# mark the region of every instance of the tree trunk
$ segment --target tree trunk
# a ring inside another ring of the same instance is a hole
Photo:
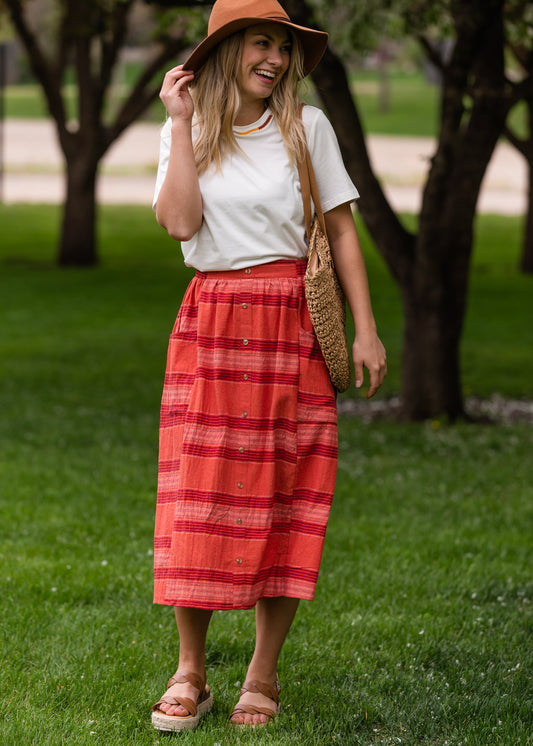
[[[505,134],[509,141],[523,156],[526,161],[528,168],[528,203],[523,236],[522,237],[522,246],[521,255],[519,259],[519,267],[522,272],[529,274],[533,274],[533,94],[525,95],[527,109],[528,131],[528,137],[521,138],[507,126],[505,129]]]
[[[404,316],[404,337],[401,392],[404,417],[410,421],[443,416],[453,422],[464,415],[460,362],[460,346],[468,287],[470,248],[472,244],[472,232],[468,226],[456,228],[439,221],[439,215],[434,215],[435,234],[431,237],[426,231],[419,234],[410,279],[401,285],[402,301]]]
[[[533,274],[533,161],[529,160],[528,204],[527,208],[526,223],[523,238],[521,259],[520,260],[520,268],[523,273]]]
[[[63,212],[61,238],[58,261],[61,266],[94,266],[98,261],[96,238],[96,198],[95,191],[98,161],[88,158],[87,154],[79,151],[67,159],[67,176],[66,199]]]
[[[437,417],[445,414],[451,422],[463,415],[463,400],[460,383],[459,346],[457,337],[446,324],[447,311],[438,305],[433,309],[421,308],[418,299],[403,290],[404,328],[404,340],[402,368],[402,413],[404,418],[410,421],[422,420]]]

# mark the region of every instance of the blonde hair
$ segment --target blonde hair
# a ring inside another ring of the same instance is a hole
[[[240,105],[240,99],[237,77],[242,55],[244,31],[240,31],[223,40],[213,51],[189,87],[195,106],[195,118],[199,131],[194,148],[198,173],[202,174],[213,164],[220,170],[223,157],[240,149],[233,130]],[[292,165],[305,153],[305,132],[299,113],[300,101],[298,95],[299,82],[303,77],[303,54],[297,37],[291,33],[292,45],[289,66],[285,74],[266,101],[279,128]]]

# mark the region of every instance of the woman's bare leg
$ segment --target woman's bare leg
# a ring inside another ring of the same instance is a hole
[[[178,673],[195,673],[205,677],[205,656],[206,638],[212,611],[185,607],[175,607],[175,613],[179,636],[179,652]],[[159,709],[167,715],[185,717],[188,713],[184,707],[162,703]],[[179,696],[188,697],[195,701],[198,695],[198,691],[188,683],[183,683]]]
[[[276,679],[279,655],[292,623],[298,607],[299,599],[285,597],[261,598],[256,605],[256,643],[254,653],[246,675],[246,680],[255,680],[272,685]],[[261,707],[273,708],[273,704],[271,700],[258,693],[245,693],[240,700],[242,704],[248,704]],[[232,721],[236,723],[253,725],[266,723],[267,719],[266,715],[246,715],[240,714],[232,717]]]

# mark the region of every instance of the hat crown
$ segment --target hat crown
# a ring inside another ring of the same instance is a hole
[[[208,33],[211,34],[227,24],[240,19],[247,18],[291,20],[280,4],[275,0],[217,0],[213,6],[208,25]]]

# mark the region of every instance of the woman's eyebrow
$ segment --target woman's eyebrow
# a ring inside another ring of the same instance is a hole
[[[252,32],[252,35],[256,37],[261,36],[266,38],[270,41],[275,42],[275,38],[273,36],[266,32],[256,31],[258,32]],[[291,37],[287,36],[281,43],[283,44],[292,43]]]

